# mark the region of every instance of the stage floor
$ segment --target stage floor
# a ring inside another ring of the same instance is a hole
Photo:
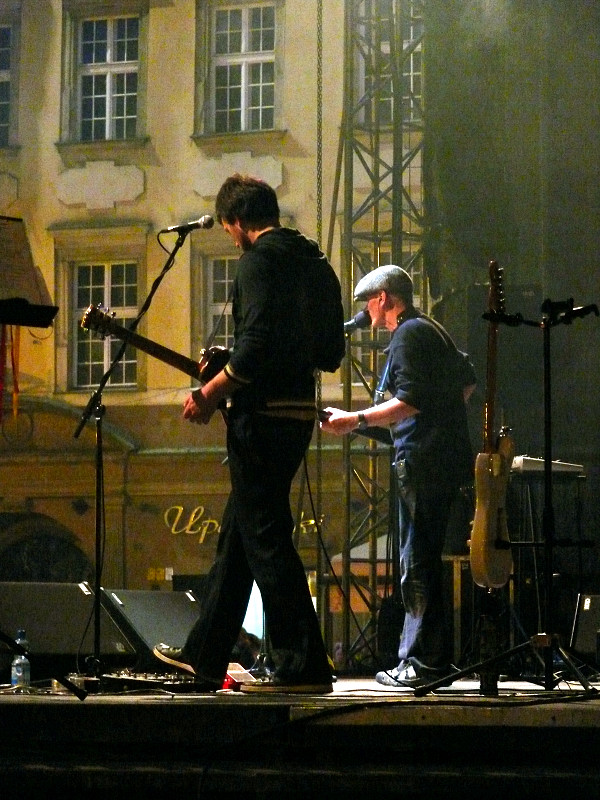
[[[338,677],[331,694],[320,696],[273,695],[256,697],[236,690],[205,695],[139,685],[87,694],[82,700],[49,684],[31,694],[16,694],[8,688],[0,694],[0,780],[5,792],[18,790],[20,797],[39,796],[106,798],[212,797],[409,796],[413,798],[485,797],[538,798],[541,792],[567,792],[593,798],[600,797],[600,682],[595,675],[581,683],[569,675],[551,688],[525,680],[498,680],[497,696],[482,694],[482,683],[474,676],[460,678],[454,684],[416,697],[412,690],[381,687],[370,677]]]

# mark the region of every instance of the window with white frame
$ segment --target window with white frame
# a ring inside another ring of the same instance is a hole
[[[96,333],[84,330],[80,324],[84,313],[90,305],[101,306],[109,309],[117,325],[127,327],[138,314],[138,267],[136,261],[122,261],[108,262],[95,261],[75,264],[73,268],[73,283],[72,338],[73,342],[71,378],[72,388],[87,388],[97,386],[121,348],[122,342],[117,338],[109,336],[103,339]],[[135,388],[137,384],[137,357],[135,348],[127,346],[123,355],[112,372],[107,387]]]
[[[224,133],[269,130],[275,127],[277,91],[276,70],[276,50],[277,42],[276,7],[274,3],[233,3],[225,7],[215,6],[212,15],[212,56],[211,63],[212,115],[214,133]]]
[[[81,19],[78,23],[77,50],[78,126],[80,141],[116,140],[133,139],[138,135],[138,87],[140,48],[140,16],[135,16]]]
[[[390,43],[393,32],[392,0],[381,0],[376,21],[379,37],[375,36],[375,20],[373,20],[373,30],[369,31],[365,22],[362,30],[366,40],[371,42],[372,48],[365,48],[358,75],[362,75],[364,93],[377,99],[377,107],[366,103],[364,107],[364,115],[370,108],[373,115],[377,111],[379,125],[391,125],[394,119],[395,108],[400,100],[403,122],[419,122],[422,118],[422,48],[421,43],[423,32],[422,3],[417,0],[413,2],[406,0],[400,6],[400,22],[403,48],[402,57],[402,72],[401,97],[395,101],[392,80],[391,48]],[[379,53],[374,49],[379,46]]]
[[[229,348],[233,343],[233,320],[231,312],[230,294],[239,256],[233,257],[218,257],[209,259],[207,263],[207,276],[208,280],[207,291],[207,297],[205,343],[217,345]]]
[[[8,25],[0,25],[0,146],[5,147],[9,145],[11,99],[11,77],[12,55],[12,28]]]
[[[18,74],[19,64],[20,32],[20,5],[16,4],[0,4],[0,147],[8,147],[17,144],[17,107],[19,78]],[[4,9],[7,5],[11,5],[11,9]]]
[[[403,19],[402,34],[405,56],[403,60],[402,95],[403,121],[417,122],[422,120],[422,51],[423,21],[421,3],[410,3],[410,13]]]

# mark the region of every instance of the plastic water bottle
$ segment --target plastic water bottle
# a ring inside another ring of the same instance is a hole
[[[12,660],[11,669],[11,685],[14,687],[27,687],[31,684],[30,667],[30,663],[28,658],[24,655],[17,653]],[[29,647],[24,628],[17,631],[16,643],[28,651]]]

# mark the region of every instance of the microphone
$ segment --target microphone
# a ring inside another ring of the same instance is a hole
[[[213,227],[214,223],[214,218],[210,215],[203,215],[201,218],[178,225],[172,226],[163,229],[158,233],[168,233],[172,232],[183,233],[188,233],[195,229],[209,229]]]
[[[590,305],[579,307],[575,307],[567,311],[561,316],[561,320],[567,324],[571,323],[572,319],[586,316],[590,313],[594,313],[598,317],[600,313],[596,304],[590,304]]]
[[[344,323],[344,333],[348,334],[353,332],[354,330],[368,327],[371,323],[371,316],[366,308],[359,312],[350,320]]]
[[[542,313],[550,315],[564,312],[572,310],[574,305],[574,301],[572,297],[565,301],[558,301],[554,302],[547,298],[543,303],[541,307]]]

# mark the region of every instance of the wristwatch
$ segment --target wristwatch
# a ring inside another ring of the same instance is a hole
[[[361,430],[366,430],[369,426],[364,413],[362,412],[358,412],[358,424],[357,429],[363,431]]]

